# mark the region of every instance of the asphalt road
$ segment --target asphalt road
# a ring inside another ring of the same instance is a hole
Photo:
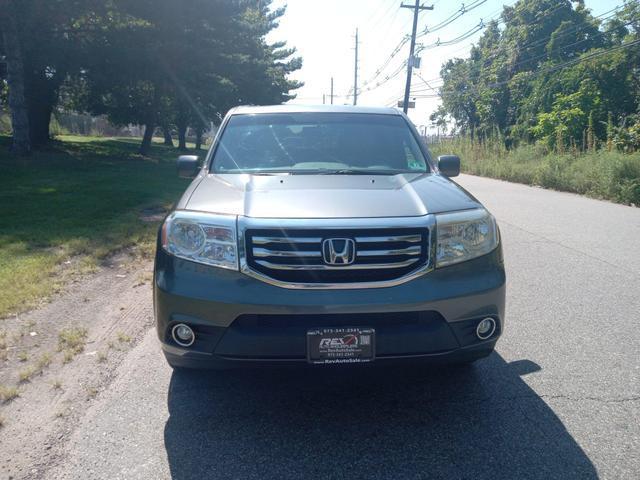
[[[173,373],[163,361],[152,330],[119,367],[115,381],[93,402],[69,442],[66,459],[45,478],[157,479],[161,478],[266,479],[308,478],[363,479],[445,478],[636,479],[640,477],[640,210],[566,194],[462,175],[458,182],[479,198],[496,215],[502,230],[508,274],[508,313],[506,330],[495,354],[470,369],[343,371]]]

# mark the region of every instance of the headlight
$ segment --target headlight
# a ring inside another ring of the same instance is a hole
[[[491,252],[498,244],[498,236],[496,224],[493,216],[483,209],[477,209],[446,214],[436,215],[437,231],[437,242],[436,267],[440,267],[469,260]]]
[[[238,263],[236,233],[236,217],[189,212],[178,211],[171,214],[166,220],[162,230],[162,244],[164,249],[175,256],[196,262],[228,269],[238,270]]]

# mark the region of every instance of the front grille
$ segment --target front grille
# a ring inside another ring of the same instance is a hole
[[[429,256],[429,232],[428,228],[336,229],[271,229],[248,229],[245,233],[247,265],[253,270],[279,281],[294,283],[349,283],[386,281],[399,278],[410,273],[426,264]],[[348,239],[353,240],[355,247],[352,263],[333,265],[327,263],[323,254],[323,241],[329,239]]]

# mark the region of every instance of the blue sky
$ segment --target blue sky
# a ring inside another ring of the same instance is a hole
[[[354,30],[359,29],[359,84],[362,89],[358,103],[362,105],[391,105],[403,95],[406,72],[402,71],[395,77],[376,87],[376,83],[398,70],[408,55],[409,46],[407,42],[375,79],[376,73],[400,41],[411,31],[412,10],[399,8],[401,0],[274,0],[274,6],[286,5],[287,9],[278,29],[270,35],[269,40],[286,40],[289,46],[296,47],[304,62],[303,68],[292,77],[305,82],[305,86],[297,91],[298,97],[293,103],[314,104],[322,103],[322,95],[330,92],[330,77],[334,77],[335,103],[352,103],[352,96],[347,96],[352,90],[354,78]],[[429,87],[437,88],[440,65],[449,58],[466,56],[470,47],[481,36],[481,31],[463,42],[453,45],[427,49],[421,54],[422,64],[417,73],[427,82],[428,86],[416,75],[413,79],[412,86],[428,95],[431,91]],[[423,36],[418,42],[427,45],[456,38],[477,26],[481,19],[485,22],[498,17],[504,4],[511,5],[516,0],[488,0],[437,32]],[[459,10],[462,4],[471,5],[473,0],[434,0],[423,5],[434,5],[434,11],[424,11],[419,18],[418,31],[437,24]],[[430,114],[439,104],[438,98],[418,98],[416,107],[408,113],[417,126],[426,125]],[[594,15],[599,15],[623,3],[623,0],[585,0]]]

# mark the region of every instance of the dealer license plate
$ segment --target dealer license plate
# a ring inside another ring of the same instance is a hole
[[[310,363],[317,364],[340,364],[370,362],[375,359],[375,330],[371,328],[346,327],[342,328],[323,328],[308,330],[307,335],[307,358]]]

